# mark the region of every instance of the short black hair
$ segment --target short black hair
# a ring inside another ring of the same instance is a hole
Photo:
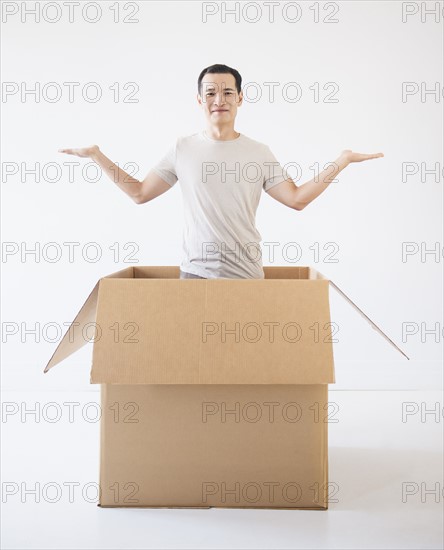
[[[235,69],[223,64],[214,64],[202,70],[199,76],[197,84],[198,84],[198,93],[201,94],[202,80],[205,74],[212,73],[228,73],[233,75],[235,79],[237,92],[240,93],[241,91],[242,78],[239,72]]]

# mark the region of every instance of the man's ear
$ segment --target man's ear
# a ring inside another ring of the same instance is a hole
[[[240,92],[239,93],[239,100],[237,105],[238,107],[242,105],[243,99],[243,95],[242,91]]]
[[[199,92],[196,96],[197,101],[200,106],[202,103],[201,98]]]

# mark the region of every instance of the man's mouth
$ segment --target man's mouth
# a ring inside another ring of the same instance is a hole
[[[226,112],[229,110],[213,110],[215,111],[211,111],[214,112]]]

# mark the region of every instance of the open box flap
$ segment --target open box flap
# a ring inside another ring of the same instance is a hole
[[[52,367],[74,353],[88,342],[83,336],[82,328],[87,324],[96,321],[97,307],[101,285],[100,282],[105,279],[141,279],[148,278],[157,279],[163,287],[165,279],[177,279],[178,275],[178,267],[174,266],[141,268],[132,266],[101,278],[96,284],[74,320],[70,325],[45,368],[43,372],[48,372]],[[312,281],[318,279],[329,281],[326,289],[331,285],[345,300],[349,302],[358,313],[365,318],[372,328],[378,332],[394,347],[405,357],[410,359],[359,307],[332,281],[314,268],[306,266],[302,266],[296,271],[289,268],[273,267],[266,267],[265,270],[266,275],[271,275],[270,279],[275,279],[276,281],[273,286],[279,285],[279,279],[307,279]],[[324,383],[334,383],[334,370],[332,356],[324,357],[324,363],[327,367],[327,371],[321,374],[321,378],[316,380],[312,379],[310,383],[319,383],[320,379]],[[237,295],[232,304],[231,309],[237,309],[240,303],[244,300],[243,293],[240,293],[241,288],[239,287]],[[193,377],[192,383],[208,381],[208,376],[203,376],[202,370],[198,375]],[[299,372],[297,376],[298,383],[308,383],[310,377],[307,378],[303,372]],[[173,333],[176,337],[178,332],[178,321],[173,319],[175,324],[171,329],[169,333],[169,340]],[[197,296],[192,297],[191,291],[189,307],[186,310],[186,317],[190,318],[193,301]],[[243,304],[243,309],[247,310],[251,308],[251,303],[255,301],[257,297],[251,296],[249,303]],[[278,378],[278,383],[288,383],[289,381],[287,374],[283,375]],[[180,299],[184,296],[184,286],[178,287],[174,286],[174,292],[181,288]],[[329,309],[324,309],[325,322],[330,320],[329,313]],[[191,285],[191,287],[186,285],[187,291],[185,295],[192,289],[197,289],[202,287]],[[205,305],[210,297],[207,285],[205,293]],[[99,375],[97,371],[92,375],[98,375],[93,383],[99,382],[103,374]],[[178,353],[179,363],[182,363],[183,357],[179,347]],[[178,295],[172,305],[173,310],[179,299]],[[107,372],[105,379],[108,379],[109,371],[109,364],[105,368]],[[184,334],[189,324],[185,323],[185,327],[181,327]],[[211,375],[210,383],[216,383],[216,379]],[[281,305],[284,309],[289,305],[285,302]],[[313,360],[319,359],[319,352],[313,358]],[[223,309],[227,304],[221,303],[219,306]],[[236,383],[245,383],[245,381],[236,380]],[[199,345],[197,349],[203,351],[202,346]],[[328,298],[324,293],[324,302]],[[197,312],[200,316],[201,312],[197,307]],[[300,313],[299,308],[293,313]],[[156,306],[162,308],[163,304],[159,304]],[[151,300],[150,307],[155,304]],[[141,302],[135,302],[139,307]],[[123,288],[119,284],[119,291]],[[142,296],[142,302],[146,297]],[[94,350],[98,352],[100,356],[100,350]],[[224,285],[224,280],[220,282]],[[262,284],[260,280],[257,283]],[[159,291],[160,287],[155,290]],[[257,374],[253,378],[257,378]],[[116,378],[120,379],[120,375]]]
[[[345,293],[330,279],[318,271],[310,267],[310,277],[317,278],[325,279],[329,280],[331,286],[363,317],[369,323],[371,327],[375,330],[387,341],[405,357],[409,360],[409,358],[388,336],[366,315]]]
[[[97,302],[99,285],[101,279],[99,279],[75,318],[68,328],[49,361],[44,370],[45,374],[54,366],[84,346],[88,341],[84,337],[82,328],[88,323],[93,323],[96,319]],[[132,278],[134,274],[134,269],[132,266],[101,278],[128,277]]]

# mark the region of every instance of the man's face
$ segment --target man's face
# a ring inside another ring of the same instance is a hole
[[[229,123],[233,123],[237,113],[237,108],[242,104],[242,92],[237,93],[235,79],[233,75],[229,73],[225,74],[209,73],[204,75],[201,85],[201,95],[197,94],[197,99],[203,110],[207,119],[210,124],[221,125]]]

